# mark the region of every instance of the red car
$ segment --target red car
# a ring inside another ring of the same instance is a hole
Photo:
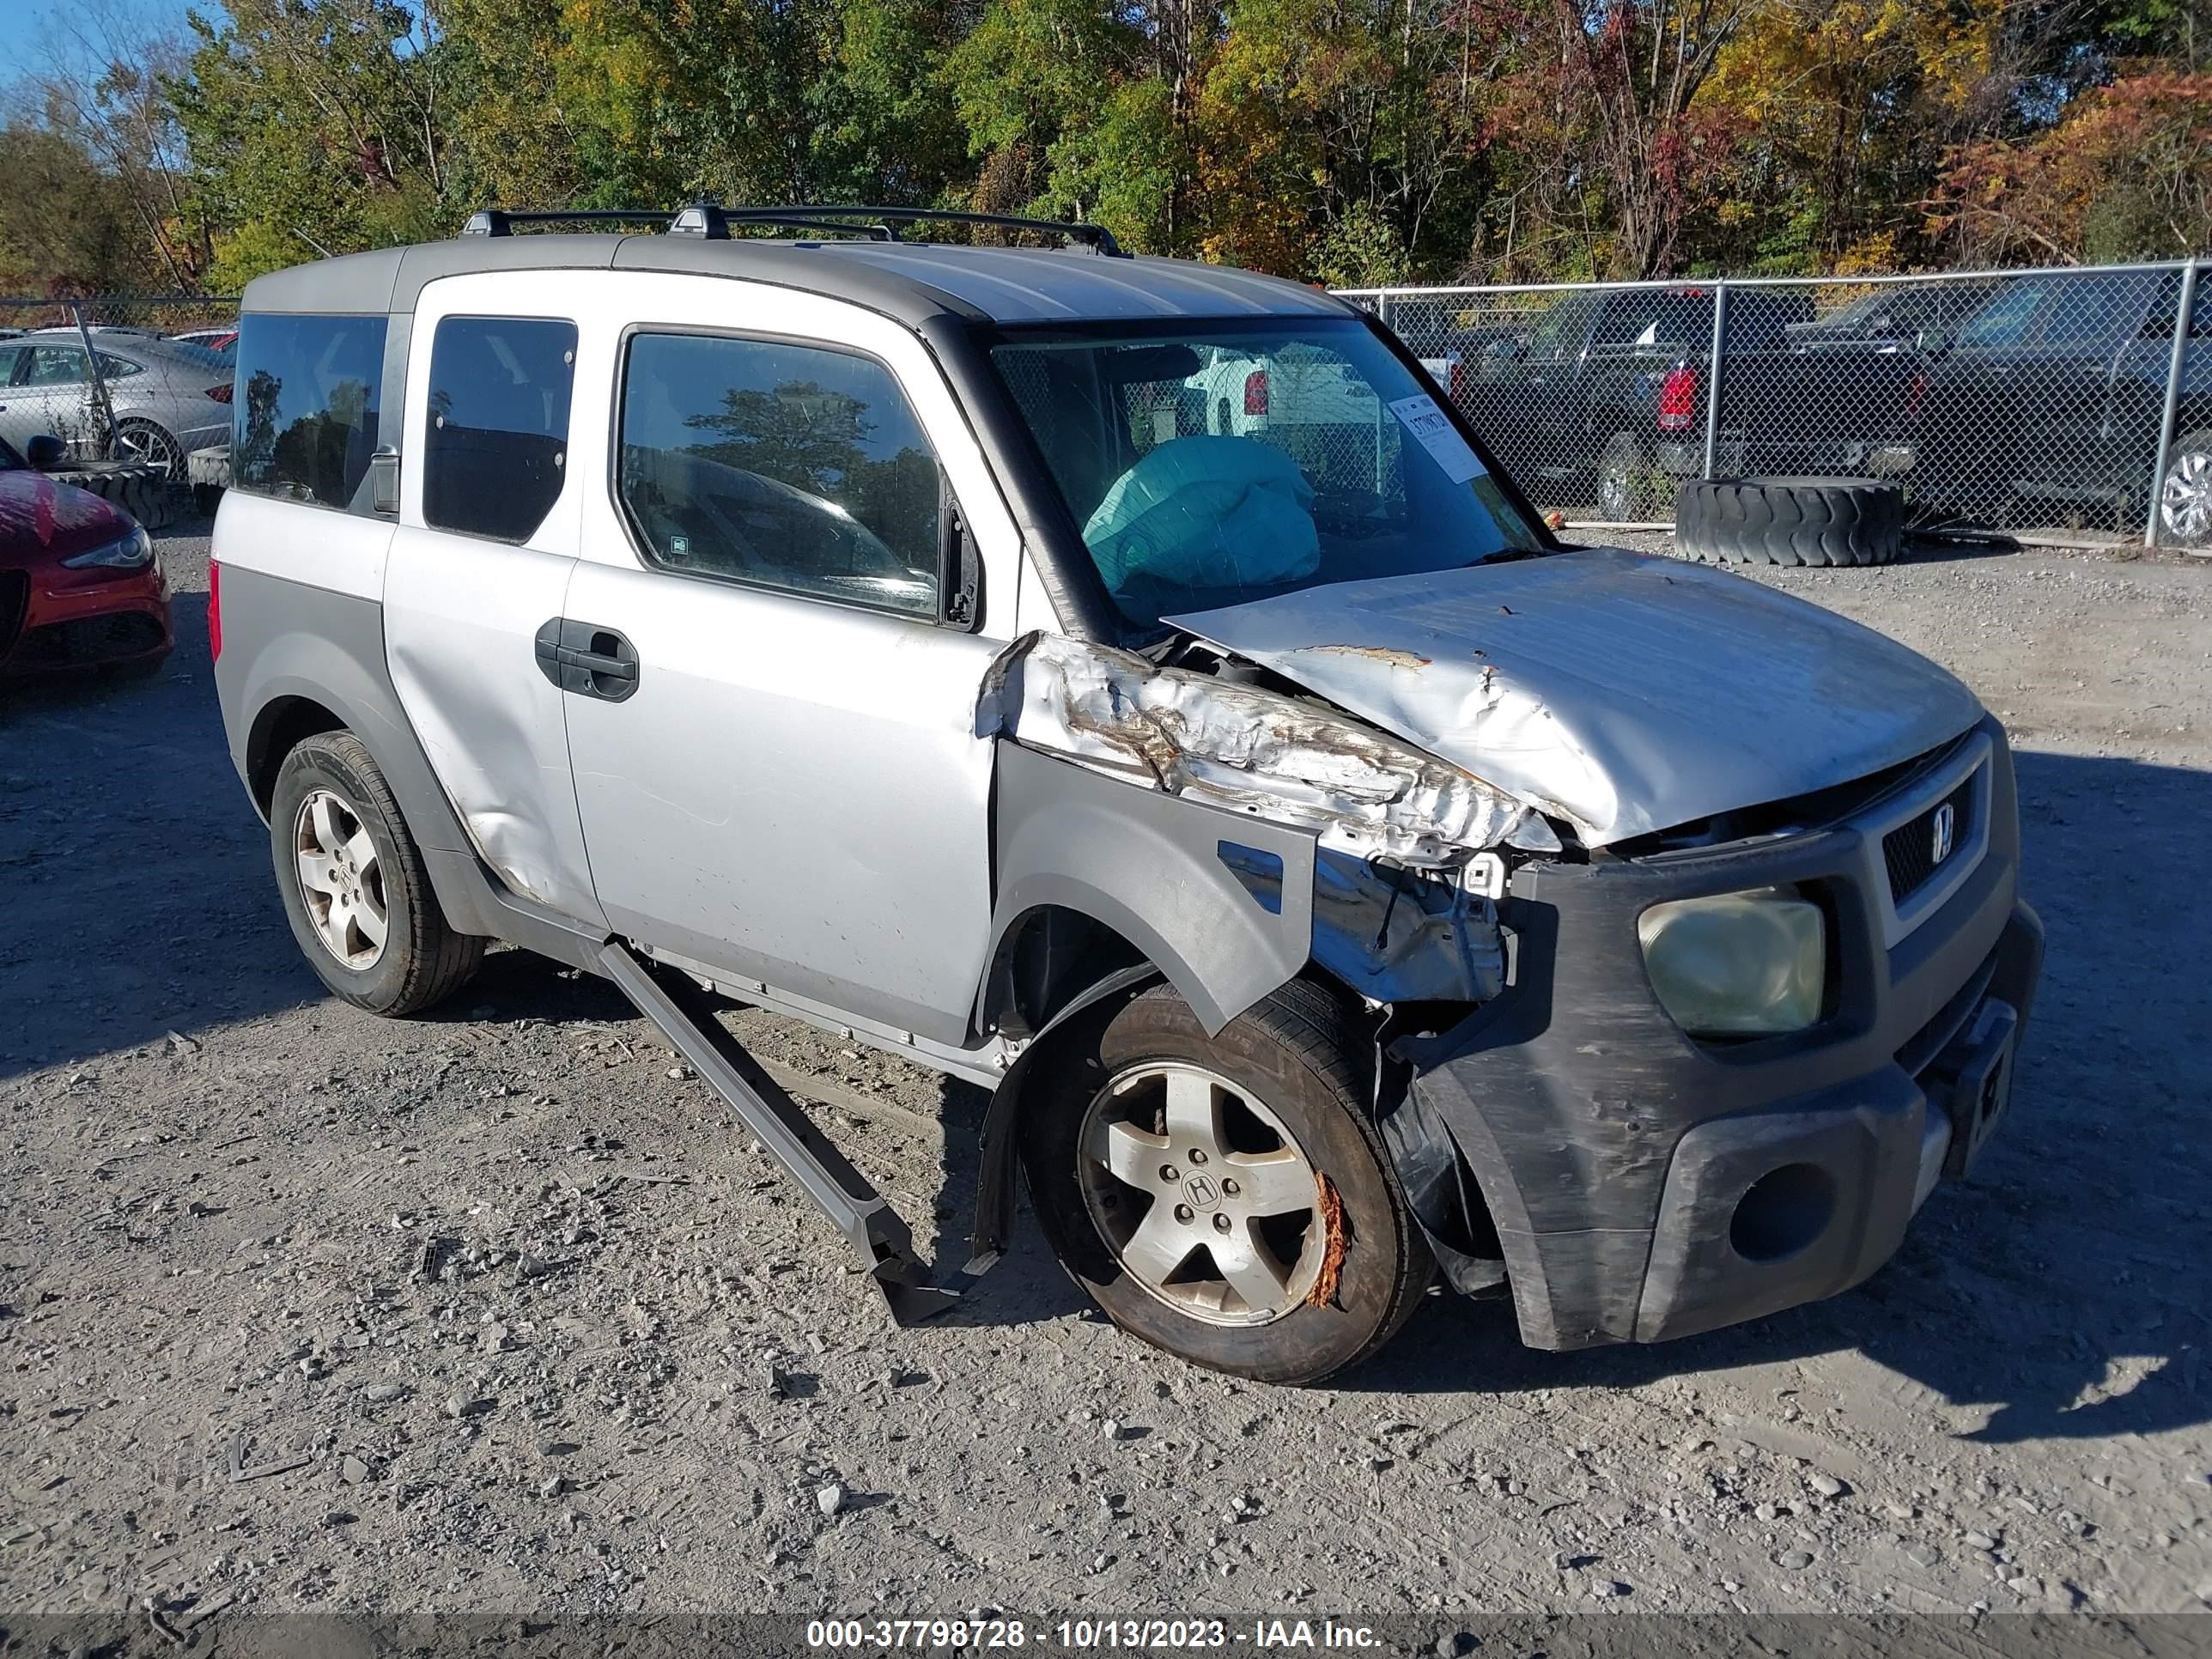
[[[151,672],[173,647],[168,585],[161,562],[146,532],[132,518],[98,495],[46,477],[5,442],[0,441],[0,676],[105,666],[133,672]],[[33,440],[33,459],[53,440]]]

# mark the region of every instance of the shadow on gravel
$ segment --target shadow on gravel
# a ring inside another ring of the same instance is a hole
[[[0,1078],[197,1033],[320,999],[323,988],[299,958],[275,896],[267,839],[228,762],[215,696],[203,586],[173,597],[174,650],[155,677],[137,682],[87,674],[0,685]]]
[[[2048,958],[2010,1120],[1970,1182],[1941,1187],[1893,1261],[1862,1287],[1825,1303],[1677,1343],[1549,1354],[1522,1348],[1508,1304],[1434,1297],[1397,1342],[1338,1387],[1359,1390],[1521,1394],[1557,1389],[1634,1387],[1660,1379],[1855,1351],[1911,1384],[1882,1395],[1881,1409],[1957,1408],[1955,1433],[1989,1443],[2154,1433],[2212,1420],[2212,1322],[2203,1292],[2203,1263],[2212,1260],[2212,1138],[2203,1133],[2202,1104],[2212,1097],[2212,1062],[2201,1039],[2212,948],[2195,875],[2212,862],[2212,775],[2127,761],[2027,752],[2018,755],[2028,895],[2047,923]]]

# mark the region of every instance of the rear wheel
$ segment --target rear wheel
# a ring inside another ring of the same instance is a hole
[[[178,441],[158,423],[141,419],[125,419],[118,423],[118,459],[144,467],[168,483],[179,483],[185,481],[186,468],[185,454]]]
[[[349,732],[332,732],[307,738],[287,755],[278,771],[269,814],[275,874],[292,932],[308,963],[335,995],[371,1012],[397,1017],[424,1010],[455,990],[477,969],[486,941],[450,929],[388,786],[366,747]]]
[[[1273,1382],[1313,1382],[1373,1353],[1412,1312],[1433,1266],[1365,1107],[1364,1043],[1342,1009],[1319,988],[1294,981],[1209,1038],[1183,1000],[1165,987],[1146,993],[1073,1035],[1024,1121],[1023,1155],[1036,1210],[1062,1266],[1111,1320],[1128,1333],[1199,1365]]]

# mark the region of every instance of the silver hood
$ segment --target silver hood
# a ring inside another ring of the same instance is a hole
[[[1961,733],[1981,717],[1979,702],[1960,681],[1899,643],[1823,609],[1728,572],[1605,548],[1437,573],[1341,583],[1166,620],[1213,645],[1271,668],[1359,717],[1573,824],[1596,847],[1855,779],[1913,757]]]

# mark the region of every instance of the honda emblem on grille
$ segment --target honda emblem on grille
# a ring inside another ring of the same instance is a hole
[[[1947,801],[1936,810],[1931,821],[1931,863],[1939,865],[1947,860],[1954,849],[1955,830],[1955,807]]]

